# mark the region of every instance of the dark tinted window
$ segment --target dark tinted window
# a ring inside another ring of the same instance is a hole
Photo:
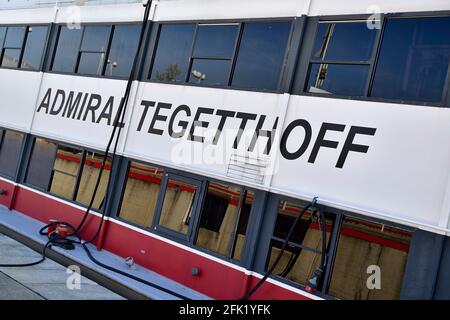
[[[191,24],[178,24],[176,25],[162,25],[160,31],[159,40],[152,70],[151,79],[162,81],[184,81],[188,70],[194,32],[195,30],[195,25]]]
[[[366,22],[354,21],[344,21],[342,22],[333,22],[319,23],[313,48],[311,54],[311,62],[305,87],[305,92],[328,94],[351,96],[366,96],[366,86],[369,79],[370,61],[372,54],[377,31],[376,29],[368,29]]]
[[[31,26],[33,27],[28,27],[27,36],[24,52],[21,64],[21,68],[26,69],[35,70],[39,70],[46,42],[47,33],[48,27],[43,27]]]
[[[13,178],[15,175],[18,167],[24,135],[23,134],[7,130],[0,132],[0,174],[4,175],[8,177]]]
[[[8,27],[6,33],[3,47],[4,47],[3,55],[1,65],[3,67],[17,68],[19,66],[19,62],[23,43],[25,34],[26,27]]]
[[[101,75],[103,66],[104,53],[81,52],[80,57],[77,73],[82,74],[97,75]]]
[[[83,38],[81,47],[81,51],[105,52],[107,44],[110,27],[108,26],[86,26],[84,30]]]
[[[105,58],[110,28],[109,26],[87,26],[84,30],[80,53],[79,63],[77,73],[81,74],[96,75],[101,75],[103,71],[104,62]]]
[[[387,20],[380,54],[375,74],[371,95],[375,97],[415,101],[438,102],[442,100],[442,94],[447,74],[450,55],[450,17],[435,17],[437,18],[391,19]]]
[[[4,41],[5,39],[7,28],[5,27],[0,27],[0,48],[4,47],[3,46]]]
[[[105,75],[110,76],[128,77],[130,73],[134,57],[135,56],[139,40],[140,30],[140,25],[125,25],[123,26],[117,26],[114,28],[114,32],[108,58],[106,62],[107,63],[105,71]]]
[[[5,67],[16,68],[19,64],[20,55],[21,51],[20,49],[6,49],[5,47],[1,66]]]
[[[68,72],[74,72],[77,60],[78,54],[82,33],[82,29],[70,29],[63,26],[60,28],[60,32],[56,51],[53,63],[52,69],[53,71]]]
[[[367,28],[366,22],[360,22],[356,23],[352,22],[346,23],[319,23],[313,51],[311,55],[311,59],[328,60],[361,61],[366,61],[370,59],[376,34],[376,30]]]
[[[285,53],[290,30],[290,23],[245,23],[244,28],[232,82],[232,85],[238,87],[268,89],[277,89]]]
[[[22,47],[26,29],[26,27],[8,27],[8,28],[4,45],[5,48],[20,48]]]
[[[232,58],[238,27],[237,25],[201,25],[198,27],[193,56],[198,57]]]
[[[40,188],[44,190],[48,190],[54,162],[57,148],[57,145],[54,143],[40,138],[36,138],[34,144],[27,171],[26,182],[32,185]]]
[[[311,64],[310,68],[309,79],[307,86],[307,91],[313,93],[319,93],[334,94],[354,96],[363,96],[365,92],[366,82],[369,72],[369,65],[350,65],[328,64]]]

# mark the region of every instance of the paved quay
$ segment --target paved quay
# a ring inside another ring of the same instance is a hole
[[[69,281],[69,284],[72,289],[68,289],[67,281],[71,274],[67,272],[67,268],[47,258],[43,263],[31,267],[9,268],[0,268],[0,300],[122,300],[124,298],[92,281],[85,277],[81,276],[80,286],[77,286],[77,281]],[[40,254],[12,239],[0,233],[0,264],[9,264],[26,263],[39,260]]]

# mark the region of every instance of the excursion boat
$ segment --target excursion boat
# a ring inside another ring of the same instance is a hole
[[[375,7],[372,1],[294,0],[171,0],[149,1],[145,7],[141,1],[98,1],[0,0],[0,209],[8,215],[26,216],[47,225],[52,219],[78,226],[86,214],[87,220],[80,229],[81,239],[92,239],[98,250],[132,260],[141,267],[212,299],[450,299],[450,220],[450,2],[446,0],[378,1]],[[105,155],[107,144],[115,134],[109,153]]]

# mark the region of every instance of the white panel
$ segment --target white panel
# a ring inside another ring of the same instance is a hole
[[[42,75],[42,73],[36,72],[16,70],[0,69],[0,95],[1,99],[0,106],[0,126],[12,128],[27,132],[30,129],[36,101],[39,91],[39,86]]]
[[[348,0],[344,1],[328,0],[312,0],[309,12],[308,13],[309,16],[332,15],[347,14],[359,14],[372,13],[374,9],[382,13],[410,12],[431,11],[437,11],[450,10],[450,0],[380,0],[376,1],[370,0]]]
[[[39,23],[48,24],[54,21],[55,13],[56,8],[39,8],[37,9],[31,9],[9,10],[0,10],[0,24],[8,25],[9,24],[37,24]]]
[[[292,17],[306,14],[309,0],[279,0],[275,1],[271,0],[161,0],[156,3],[157,7],[155,13],[154,20],[188,20],[217,19],[257,18],[284,17]]]
[[[141,2],[136,4],[125,4],[94,6],[72,6],[59,8],[59,11],[57,17],[57,23],[67,23],[74,24],[78,23],[99,22],[140,22],[143,18],[145,9]]]
[[[177,167],[211,176],[219,177],[229,180],[237,180],[245,184],[253,185],[257,184],[262,185],[270,182],[269,176],[271,172],[271,157],[263,153],[267,144],[267,138],[259,136],[255,149],[248,151],[260,115],[266,115],[262,129],[272,129],[277,116],[282,117],[287,105],[283,95],[242,91],[147,83],[141,83],[131,121],[124,153],[131,156]],[[238,112],[255,114],[256,120],[249,120],[237,149],[232,148],[242,120],[232,116],[226,120],[225,125],[217,144],[213,143],[221,118],[217,113],[218,109]],[[145,108],[141,104],[142,100],[172,104],[170,109],[162,109],[157,113],[167,119],[156,121],[154,127],[163,131],[162,135],[148,133],[151,123],[156,111],[156,106],[148,108],[146,117],[143,118]],[[193,133],[197,136],[205,136],[204,142],[188,140],[188,134],[194,121],[194,117],[199,107],[215,109],[213,114],[203,114],[199,117],[199,121],[208,122],[208,128],[203,129],[198,126]],[[190,117],[184,112],[178,113],[174,119],[174,131],[180,131],[179,121],[184,121],[188,123],[187,130],[181,138],[171,138],[168,133],[169,123],[172,115],[176,114],[175,109],[181,105],[187,105],[190,110]],[[235,160],[236,155],[240,157],[239,164]],[[137,130],[142,119],[142,129]]]
[[[389,216],[402,221],[413,221],[417,224],[430,225],[438,228],[440,220],[448,221],[441,217],[443,209],[450,170],[450,109],[366,102],[347,100],[292,96],[285,126],[297,119],[306,119],[312,126],[312,139],[305,153],[297,160],[288,160],[279,154],[280,169],[272,181],[272,188],[278,192],[284,192],[301,197],[318,196],[323,202],[332,203],[345,207]],[[370,146],[367,153],[350,151],[342,169],[335,167],[351,125],[376,128],[375,136],[356,135],[353,143]],[[308,160],[319,130],[323,122],[345,124],[345,131],[341,132],[328,131],[325,139],[339,142],[337,149],[321,147],[315,162],[310,164]],[[288,150],[293,153],[302,143],[304,134],[302,129],[293,130],[287,141]]]
[[[70,76],[54,74],[45,74],[42,85],[32,127],[32,133],[79,145],[95,148],[100,150],[104,150],[111,134],[114,117],[119,107],[120,101],[123,96],[127,81],[84,77]],[[79,92],[81,97],[77,106],[77,111],[68,116],[68,111],[64,114],[65,109],[69,99],[70,92],[73,92],[72,105]],[[86,115],[90,99],[95,107],[100,100],[99,107],[93,112],[89,111]],[[99,119],[103,111],[112,115],[109,124],[106,118]],[[135,83],[129,99],[131,107],[134,98],[134,89],[138,85]],[[128,122],[128,118],[131,113],[131,108],[129,106],[124,123]],[[62,105],[63,98],[61,93],[56,99],[58,89],[64,91],[64,102]],[[110,98],[112,102],[112,110],[106,105]],[[40,106],[43,102],[49,103],[48,108]],[[47,100],[46,95],[51,88],[50,100]],[[56,114],[50,114],[53,108]],[[125,134],[123,130],[121,137],[123,139]],[[119,143],[119,154],[122,147]],[[92,94],[99,95],[93,97]]]

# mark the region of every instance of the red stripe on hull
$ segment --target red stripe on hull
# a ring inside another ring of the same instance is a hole
[[[247,275],[241,271],[179,247],[114,222],[109,221],[104,224],[107,228],[107,232],[101,242],[103,249],[122,257],[132,256],[138,264],[155,272],[211,297],[217,299],[236,299],[240,297],[260,279]],[[52,219],[69,222],[75,226],[81,221],[84,211],[67,204],[19,186],[17,191],[14,209],[20,212],[45,223]],[[251,299],[287,299],[298,300],[309,299],[299,294],[266,281],[263,286],[253,295]],[[82,231],[82,237],[86,239],[94,235],[100,221],[99,217],[91,215]],[[200,273],[197,277],[191,275],[192,266],[200,269]],[[0,203],[6,205],[2,201],[0,197]],[[10,188],[14,188],[10,183]]]

